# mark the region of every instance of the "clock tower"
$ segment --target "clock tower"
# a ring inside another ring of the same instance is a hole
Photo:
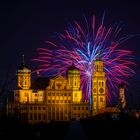
[[[101,59],[100,56],[100,52],[98,53],[98,57],[94,62],[94,70],[92,80],[92,115],[94,115],[105,111],[106,105],[106,76],[104,70],[104,63]]]

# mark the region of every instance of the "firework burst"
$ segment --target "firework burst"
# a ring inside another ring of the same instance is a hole
[[[86,17],[85,20],[85,24],[80,25],[80,23],[76,21],[69,25],[67,29],[62,33],[55,33],[55,36],[53,38],[54,41],[46,41],[46,47],[37,49],[38,54],[37,58],[33,59],[34,61],[39,62],[39,67],[33,72],[40,71],[48,76],[57,75],[59,71],[61,74],[65,74],[66,70],[70,67],[72,63],[78,68],[80,69],[81,73],[81,88],[83,91],[83,100],[88,99],[91,92],[91,81],[94,69],[93,65],[94,59],[95,61],[100,50],[101,58],[104,62],[104,70],[106,74],[107,80],[107,91],[108,97],[112,94],[116,94],[116,90],[118,87],[118,85],[121,81],[128,85],[126,79],[131,76],[135,73],[132,67],[134,65],[132,51],[122,48],[122,43],[132,37],[134,35],[123,36],[125,37],[118,38],[118,34],[121,32],[122,25],[118,24],[114,26],[106,27],[104,25],[104,15],[101,22],[96,28],[95,23],[95,16],[93,16],[91,20],[91,24],[88,24]]]

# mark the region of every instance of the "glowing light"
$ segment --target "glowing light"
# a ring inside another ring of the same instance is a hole
[[[135,73],[132,68],[135,64],[133,61],[133,56],[132,51],[123,48],[122,43],[132,37],[134,35],[129,35],[119,38],[118,39],[118,35],[121,31],[122,25],[118,24],[113,26],[107,27],[104,26],[104,15],[102,21],[99,26],[95,28],[95,16],[93,16],[91,23],[92,24],[88,24],[87,20],[85,17],[86,28],[84,22],[81,26],[80,23],[76,21],[72,24],[70,24],[66,30],[62,33],[56,33],[52,41],[46,41],[46,47],[37,49],[38,54],[37,58],[33,59],[34,61],[39,62],[39,66],[34,72],[38,71],[43,73],[49,76],[56,75],[60,72],[65,75],[66,70],[73,64],[80,69],[81,75],[81,87],[83,91],[83,98],[84,100],[88,99],[91,93],[91,83],[92,75],[94,70],[93,63],[97,56],[100,50],[100,56],[104,63],[104,70],[106,74],[107,80],[107,90],[108,98],[112,94],[116,94],[116,89],[118,89],[118,86],[121,81],[127,85],[126,78],[130,77]]]

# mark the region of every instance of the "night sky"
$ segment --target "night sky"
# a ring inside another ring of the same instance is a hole
[[[105,24],[113,25],[115,22],[120,21],[124,22],[125,26],[122,31],[122,35],[133,34],[140,34],[140,6],[138,1],[133,0],[128,2],[123,0],[109,1],[92,0],[74,1],[51,0],[47,0],[44,2],[37,1],[28,2],[12,1],[8,0],[0,3],[0,65],[1,63],[0,72],[0,85],[2,86],[5,80],[8,72],[9,73],[8,77],[13,78],[18,66],[21,62],[22,58],[21,59],[22,54],[25,54],[25,59],[27,64],[33,69],[34,65],[31,60],[37,55],[36,48],[44,46],[44,42],[55,32],[62,32],[67,27],[68,23],[78,19],[85,15],[90,18],[93,14],[96,15],[97,19],[101,20],[102,15],[104,11],[106,12],[105,19]],[[136,74],[128,80],[130,84],[127,90],[128,103],[136,105],[140,105],[140,36],[136,36],[123,44],[124,47],[129,49],[133,51],[136,59],[137,67],[135,66]],[[8,83],[12,85],[12,80]]]

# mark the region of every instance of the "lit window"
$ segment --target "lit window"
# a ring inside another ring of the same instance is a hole
[[[100,102],[103,102],[103,97],[100,97]]]

